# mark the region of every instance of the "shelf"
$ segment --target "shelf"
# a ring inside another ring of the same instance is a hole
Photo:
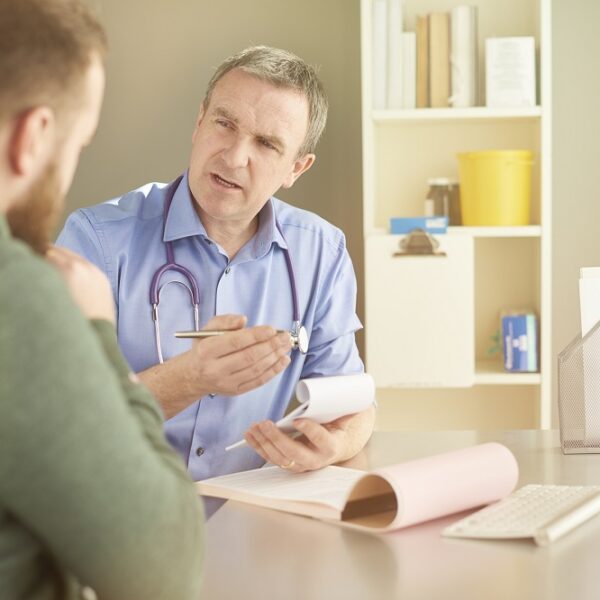
[[[509,373],[504,370],[501,361],[477,361],[475,377],[475,385],[537,385],[541,384],[541,377],[540,373]]]
[[[517,238],[526,237],[541,237],[542,229],[540,225],[532,225],[528,226],[498,227],[479,227],[457,226],[450,226],[448,229],[448,234],[455,235],[470,235],[474,237],[484,237],[488,238],[497,237]]]
[[[542,227],[538,225],[533,225],[529,226],[501,227],[478,227],[452,226],[448,228],[448,235],[469,235],[475,238],[530,238],[541,237]],[[365,232],[365,236],[386,236],[399,237],[406,234],[392,234],[387,230],[383,228],[374,228]]]
[[[551,425],[554,369],[550,342],[552,338],[552,231],[552,87],[551,0],[494,0],[479,2],[478,43],[491,36],[504,37],[522,35],[535,37],[537,106],[501,109],[484,106],[457,108],[373,109],[375,59],[373,52],[374,0],[361,0],[362,141],[365,343],[367,368],[380,371],[380,383],[404,380],[407,385],[398,385],[398,396],[420,387],[419,382],[446,382],[443,386],[422,393],[442,410],[454,411],[452,400],[464,392],[481,402],[482,412],[491,410],[491,397],[503,407],[497,422],[508,423],[511,410],[527,413],[532,426],[547,428]],[[464,245],[472,247],[472,256],[463,265],[475,268],[467,284],[455,284],[451,261],[406,261],[391,259],[407,234],[390,234],[390,217],[423,216],[427,180],[435,175],[457,178],[458,172],[457,156],[462,152],[523,148],[535,153],[531,173],[531,221],[525,226],[449,226],[445,234],[433,234],[448,258],[454,258],[448,248]],[[473,285],[473,295],[469,294],[469,319],[461,319],[473,332],[474,349],[455,353],[465,360],[457,367],[467,366],[469,388],[454,387],[445,377],[447,363],[437,362],[436,347],[409,366],[404,360],[402,378],[394,361],[386,362],[387,355],[394,355],[398,338],[386,315],[388,304],[415,318],[407,324],[424,323],[419,330],[404,332],[403,343],[420,342],[423,334],[438,336],[443,343],[454,337],[455,304],[440,302],[436,316],[443,315],[439,323],[429,329],[431,312],[422,308],[431,297],[448,297],[432,289],[431,282],[440,283],[447,276],[450,290]],[[501,359],[480,362],[490,344],[490,336],[498,329],[498,313],[503,307],[530,306],[539,314],[539,373],[506,373]],[[430,0],[424,3],[411,0],[405,4],[404,24],[411,29],[418,14],[451,8],[452,3]],[[480,88],[485,86],[485,66],[479,63]],[[405,290],[421,291],[409,297]],[[485,47],[478,47],[480,57],[485,54]]]
[[[416,122],[470,120],[514,120],[539,119],[542,114],[541,106],[529,107],[531,108],[502,109],[483,107],[461,108],[427,108],[407,110],[378,110],[372,112],[373,122]]]

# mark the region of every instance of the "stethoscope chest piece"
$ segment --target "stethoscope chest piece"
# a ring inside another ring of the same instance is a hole
[[[308,350],[309,344],[309,338],[307,330],[304,326],[300,326],[296,324],[293,329],[290,333],[292,345],[292,348],[299,350],[302,354],[306,354]]]

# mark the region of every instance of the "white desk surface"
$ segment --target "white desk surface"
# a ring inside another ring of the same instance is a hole
[[[203,599],[208,600],[383,600],[393,599],[452,600],[583,600],[600,598],[600,515],[549,546],[540,548],[531,541],[479,541],[441,538],[440,531],[447,525],[468,513],[463,513],[381,536],[353,532],[316,520],[229,501],[208,520],[206,531],[206,572]],[[358,468],[373,468],[488,441],[502,442],[514,452],[520,467],[519,487],[527,483],[600,484],[600,455],[562,455],[557,431],[522,431],[504,432],[376,432],[364,451],[346,465]]]

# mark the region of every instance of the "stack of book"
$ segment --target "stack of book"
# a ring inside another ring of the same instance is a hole
[[[451,12],[434,12],[416,17],[416,31],[404,31],[402,0],[373,0],[373,109],[405,109],[431,107],[465,107],[477,105],[477,7],[463,5],[454,7]]]

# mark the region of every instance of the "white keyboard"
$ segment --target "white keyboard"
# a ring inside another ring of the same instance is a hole
[[[538,545],[546,545],[570,531],[600,511],[600,486],[544,485],[525,485],[503,499],[476,512],[444,529],[442,535],[452,537],[495,539],[533,538]]]

